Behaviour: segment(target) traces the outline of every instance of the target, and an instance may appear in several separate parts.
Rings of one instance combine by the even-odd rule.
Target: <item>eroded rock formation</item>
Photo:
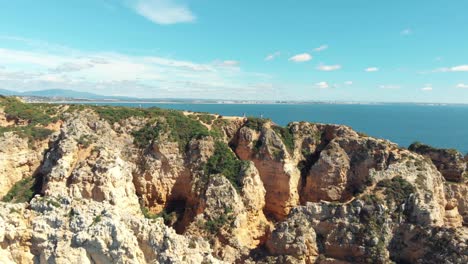
[[[467,228],[467,183],[454,174],[453,163],[441,157],[428,159],[390,142],[361,135],[346,126],[305,123],[291,123],[286,129],[264,119],[248,119],[154,109],[134,109],[102,107],[56,107],[55,120],[34,123],[27,120],[20,124],[7,119],[9,102],[2,102],[5,111],[0,126],[11,131],[3,134],[0,149],[1,195],[10,203],[0,202],[0,263],[391,263],[468,263]],[[26,124],[27,129],[46,128],[53,124],[60,127],[43,137],[28,139],[15,128]],[[27,159],[11,159],[13,153],[28,153]]]

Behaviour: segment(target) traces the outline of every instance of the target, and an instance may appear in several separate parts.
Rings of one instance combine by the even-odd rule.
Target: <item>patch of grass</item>
[[[215,149],[213,154],[208,160],[204,167],[204,171],[206,175],[217,174],[221,174],[229,180],[234,187],[239,191],[242,187],[241,180],[239,176],[244,162],[238,159],[226,143],[219,141],[215,141]]]
[[[198,116],[199,120],[206,124],[211,125],[216,118],[214,115],[206,114],[199,114]]]
[[[283,142],[287,149],[291,154],[294,149],[294,137],[289,128],[282,127],[278,126],[273,126],[273,130],[281,137]]]
[[[2,200],[3,202],[20,203],[28,202],[33,198],[35,193],[34,188],[35,182],[35,178],[31,177],[28,177],[16,183],[13,186],[3,198]]]
[[[265,123],[272,121],[269,119],[253,117],[248,117],[246,124],[245,123],[246,127],[247,127],[256,131],[261,131]]]
[[[150,115],[146,109],[133,108],[127,107],[116,107],[104,106],[100,106],[98,107],[92,107],[99,115],[101,118],[107,120],[112,126],[112,124],[121,122],[123,120],[127,119],[131,117],[146,117],[150,116]]]

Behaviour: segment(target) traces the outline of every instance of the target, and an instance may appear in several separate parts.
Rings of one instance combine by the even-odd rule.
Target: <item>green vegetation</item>
[[[97,224],[102,221],[102,215],[98,215],[96,216],[95,216],[91,225],[92,226]]]
[[[30,177],[22,180],[16,183],[3,198],[2,201],[5,202],[20,203],[29,202],[33,197],[35,193],[34,191],[35,179],[36,178]]]
[[[208,114],[199,114],[198,116],[199,120],[206,124],[211,125],[216,118],[214,115]]]
[[[231,208],[229,207],[225,207],[224,209],[224,213],[222,214],[218,217],[214,219],[211,219],[205,222],[204,228],[209,232],[212,234],[217,234],[221,228],[230,223],[234,221],[235,217],[234,216]]]
[[[52,122],[56,122],[59,118],[51,116],[56,112],[57,106],[48,104],[26,104],[13,97],[0,97],[0,107],[3,107],[7,118],[25,122],[25,125],[21,126],[0,127],[0,133],[1,135],[7,132],[12,132],[18,135],[19,137],[28,139],[30,145],[37,140],[44,140],[54,132],[50,130],[39,126],[47,125]]]
[[[363,132],[357,132],[357,134],[361,137],[365,137],[365,138],[369,137],[369,135]]]
[[[153,126],[149,124],[147,124],[142,128],[139,130],[132,132],[132,136],[134,137],[134,144],[140,148],[144,148],[152,144],[153,140],[158,138],[160,134],[164,129],[163,124],[159,123]]]
[[[257,152],[259,152],[261,147],[262,147],[263,143],[262,140],[253,140],[252,142],[254,151]]]
[[[19,136],[19,137],[28,139],[30,146],[32,146],[33,142],[36,141],[41,141],[47,139],[53,132],[52,130],[40,127],[30,126],[17,126],[15,127],[0,127],[0,135],[2,135],[6,132],[12,132]]]
[[[54,200],[53,199],[52,197],[51,199],[47,199],[46,201],[48,206],[49,205],[50,206],[51,205],[55,207],[61,207],[61,204],[58,202]]]
[[[221,118],[217,118],[219,119],[215,119],[212,125],[210,133],[214,138],[223,138],[224,136],[224,131],[223,127],[224,127],[229,124],[229,121]]]
[[[387,201],[392,200],[390,201],[395,201],[396,204],[399,205],[405,202],[410,195],[416,191],[412,184],[407,181],[400,176],[398,176],[393,178],[380,181],[376,186],[380,188],[385,188],[384,194],[387,196]]]
[[[50,123],[55,122],[59,119],[53,116],[56,112],[57,105],[47,104],[30,104],[24,103],[13,97],[4,97],[0,99],[0,107],[3,106],[6,116],[11,119],[21,120],[25,120],[29,125],[47,125]]]
[[[243,161],[239,160],[226,143],[219,141],[215,141],[215,150],[212,156],[208,160],[204,167],[204,171],[206,175],[217,174],[221,174],[226,177],[237,190],[240,190],[242,186],[239,176],[242,169]]]
[[[178,217],[176,212],[168,212],[165,210],[164,210],[159,213],[151,213],[148,208],[144,207],[141,207],[142,214],[143,214],[145,218],[155,220],[153,219],[162,218],[165,224],[168,225],[170,224],[173,219],[177,219]]]
[[[384,193],[386,196],[386,200],[388,205],[392,205],[392,201],[396,205],[395,212],[392,216],[393,219],[396,219],[402,212],[404,217],[407,217],[407,211],[402,209],[401,205],[406,202],[410,195],[414,193],[415,189],[413,185],[401,177],[399,176],[393,178],[380,181],[377,185],[378,188],[384,189]]]
[[[252,117],[248,117],[246,124],[247,127],[254,130],[259,131],[261,131],[265,123],[272,121],[269,119],[260,118]]]
[[[118,123],[123,120],[127,119],[131,117],[149,117],[150,115],[149,111],[145,109],[132,108],[126,107],[120,107],[100,106],[98,107],[90,107],[93,109],[98,113],[101,118],[107,120],[111,125],[115,123]]]
[[[294,137],[289,128],[282,127],[278,126],[272,126],[273,130],[281,137],[284,144],[290,153],[294,150]]]
[[[93,138],[89,135],[83,135],[78,139],[77,143],[82,146],[82,147],[87,148],[92,144]]]
[[[164,133],[169,132],[169,139],[178,143],[181,150],[185,149],[190,140],[194,138],[199,139],[211,135],[207,128],[198,121],[186,116],[181,112],[173,110],[164,110],[157,108],[151,108],[147,110],[139,110],[147,113],[144,115],[153,119],[158,119],[155,125],[146,125],[141,129],[132,133],[135,139],[135,144],[140,147],[146,147],[156,139],[157,139]]]
[[[442,149],[436,148],[426,144],[416,141],[417,142],[412,143],[408,148],[408,150],[415,152],[421,153],[436,152],[441,151],[445,151],[450,154],[453,155],[462,155],[458,150],[454,149]]]

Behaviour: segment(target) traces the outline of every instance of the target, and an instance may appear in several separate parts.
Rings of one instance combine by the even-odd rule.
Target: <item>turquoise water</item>
[[[245,112],[246,116],[261,116],[271,119],[278,124],[283,125],[293,121],[304,121],[325,123],[342,124],[350,126],[356,130],[372,136],[387,139],[405,147],[415,141],[420,141],[441,148],[456,148],[464,154],[468,152],[468,106],[454,106],[398,105],[348,105],[326,104],[296,105],[282,105],[210,104],[164,104],[149,103],[140,105],[144,107],[157,107],[215,113],[232,116],[242,116]],[[139,103],[104,103],[108,105],[116,105],[138,107]]]

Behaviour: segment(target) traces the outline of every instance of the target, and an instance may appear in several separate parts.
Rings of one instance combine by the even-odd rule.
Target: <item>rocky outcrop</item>
[[[266,191],[266,202],[265,209],[267,213],[278,219],[283,219],[293,207],[299,204],[299,194],[300,172],[296,165],[296,163],[289,153],[281,139],[270,126],[261,127],[261,131],[257,131],[245,126],[239,130],[236,140],[235,153],[243,160],[250,160],[254,162],[255,166],[258,170]]]
[[[408,149],[425,156],[429,158],[436,166],[445,178],[445,179],[449,181],[460,182],[468,175],[467,166],[467,162],[461,153],[455,150],[451,149],[437,149],[430,146],[419,143],[413,143]]]
[[[466,182],[447,182],[442,175],[446,170],[416,153],[403,149],[388,141],[364,136],[345,126],[305,123],[292,123],[287,127],[280,127],[268,120],[213,116],[156,109],[138,109],[71,106],[60,108],[60,130],[44,140],[31,142],[14,133],[5,133],[0,144],[1,180],[4,194],[21,179],[34,176],[37,184],[33,187],[20,185],[37,196],[18,204],[0,203],[0,263],[11,263],[388,263],[392,261],[406,263],[465,263],[467,250],[466,239],[467,201]],[[31,158],[21,160],[8,158],[12,152],[30,152]],[[12,197],[23,195],[16,190],[10,192]]]
[[[451,201],[452,210],[457,210],[463,219],[463,224],[468,227],[468,186],[467,182],[458,184],[450,183],[445,183],[445,193],[448,201]],[[458,220],[458,216],[456,216]]]
[[[0,136],[0,199],[12,188],[15,183],[34,175],[42,162],[43,153],[47,147],[47,141],[35,143],[35,148],[30,144],[26,138],[21,138],[17,135],[11,132],[7,132]]]
[[[0,250],[2,263],[151,263],[200,263],[205,262],[220,263],[210,255],[210,247],[208,243],[200,239],[186,237],[176,234],[174,230],[165,226],[161,220],[151,220],[145,219],[140,215],[130,215],[118,208],[109,204],[85,200],[80,201],[66,197],[57,198],[51,197],[43,198],[37,197],[31,201],[30,210],[23,205],[13,205],[0,203],[0,242],[2,246]]]

